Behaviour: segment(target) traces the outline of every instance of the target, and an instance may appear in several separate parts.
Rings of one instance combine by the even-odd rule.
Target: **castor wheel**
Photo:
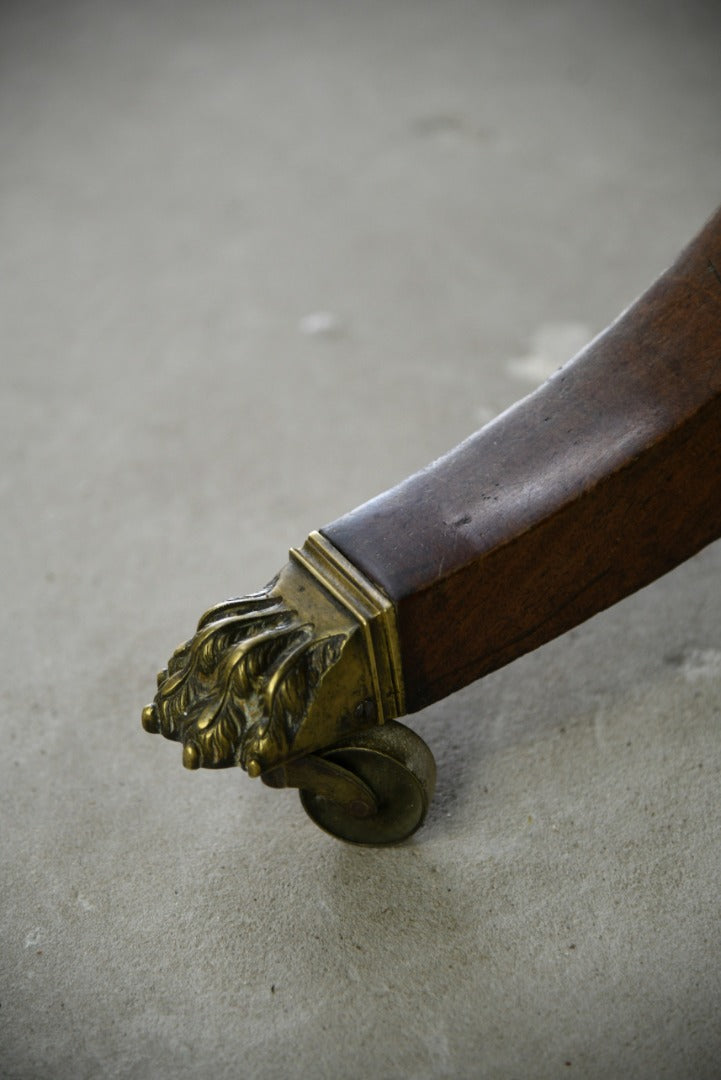
[[[360,734],[319,754],[322,759],[348,772],[362,782],[373,795],[375,807],[362,800],[340,803],[323,794],[301,789],[300,798],[305,811],[320,828],[339,839],[358,844],[393,844],[405,840],[422,824],[434,792],[436,771],[432,753],[420,736],[396,720]]]

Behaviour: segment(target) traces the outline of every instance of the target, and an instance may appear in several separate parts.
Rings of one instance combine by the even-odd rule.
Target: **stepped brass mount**
[[[175,651],[166,668],[159,673],[156,699],[142,711],[143,728],[183,744],[183,764],[190,769],[239,766],[271,787],[299,787],[303,808],[322,829],[349,842],[384,844],[403,840],[421,825],[434,790],[435,767],[430,750],[420,737],[395,719],[406,711],[394,605],[319,533],[312,533],[300,549],[292,549],[288,563],[274,580],[260,592],[216,605],[203,615],[194,636]]]

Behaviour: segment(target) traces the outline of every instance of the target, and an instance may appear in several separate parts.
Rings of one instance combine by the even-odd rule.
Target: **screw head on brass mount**
[[[406,711],[394,605],[320,534],[312,532],[301,549],[291,549],[289,561],[276,578],[260,592],[216,605],[201,617],[195,635],[177,649],[159,676],[155,700],[142,711],[143,728],[183,744],[183,764],[190,769],[239,766],[271,787],[299,787],[303,808],[323,830],[352,843],[386,844],[404,840],[422,824],[435,786],[435,767],[432,754],[421,738],[395,719]]]

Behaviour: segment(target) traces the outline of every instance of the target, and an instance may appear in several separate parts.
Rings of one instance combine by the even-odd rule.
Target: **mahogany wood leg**
[[[298,786],[308,813],[323,827],[349,841],[381,843],[401,840],[421,824],[432,792],[435,772],[427,746],[395,718],[422,708],[548,641],[652,581],[721,535],[721,209],[663,276],[606,330],[545,384],[428,468],[311,535],[273,582],[258,594],[225,602],[204,614],[194,637],[176,652],[159,678],[156,700],[143,711],[143,726],[183,743],[183,761],[190,767],[239,765],[271,786]]]

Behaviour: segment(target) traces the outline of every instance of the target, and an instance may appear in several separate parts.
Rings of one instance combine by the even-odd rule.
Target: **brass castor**
[[[375,807],[362,799],[341,803],[309,789],[301,789],[300,796],[303,807],[313,821],[326,832],[349,843],[378,845],[398,843],[408,838],[423,822],[434,791],[436,774],[435,764],[431,751],[420,736],[398,721],[389,721],[318,754],[320,758],[356,777],[373,795]]]

